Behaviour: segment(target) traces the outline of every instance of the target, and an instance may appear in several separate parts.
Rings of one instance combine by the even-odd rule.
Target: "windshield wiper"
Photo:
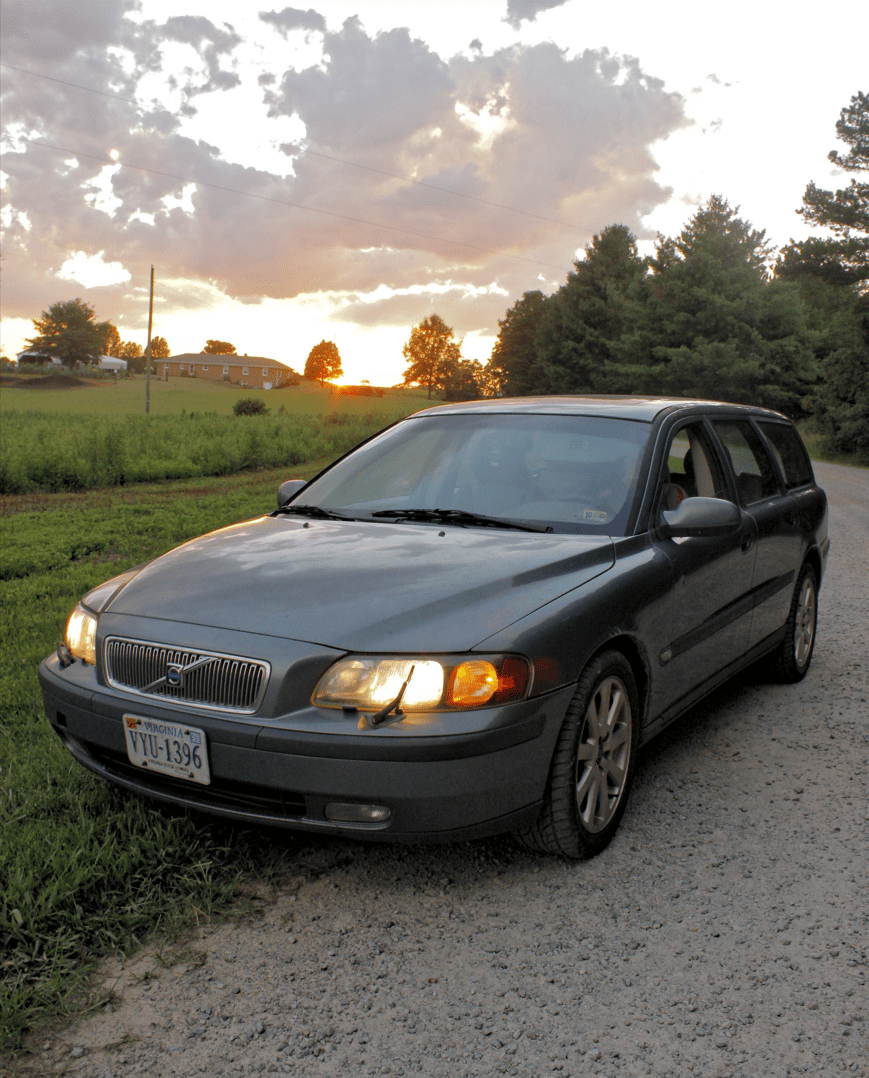
[[[480,514],[460,509],[412,509],[398,509],[377,511],[371,514],[372,518],[389,517],[399,520],[452,524],[460,526],[484,526],[533,532],[553,532],[551,526],[538,526],[522,523],[509,519]]]
[[[304,505],[286,504],[276,509],[271,515],[290,514],[313,517],[311,518],[334,520],[350,520],[357,519],[332,510],[313,505]]]

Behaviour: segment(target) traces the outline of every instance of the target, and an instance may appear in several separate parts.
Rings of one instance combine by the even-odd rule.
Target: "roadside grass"
[[[128,951],[156,931],[172,932],[227,908],[240,893],[242,878],[267,876],[279,870],[284,855],[258,833],[148,805],[106,786],[74,761],[51,730],[44,715],[36,671],[39,662],[54,649],[73,604],[91,587],[198,534],[272,510],[281,479],[314,475],[326,460],[289,470],[79,494],[23,495],[0,500],[0,772],[0,1051],[17,1051],[27,1030],[51,1014],[79,1012],[85,1003],[88,979],[98,958],[112,951]]]
[[[314,457],[337,457],[387,424],[390,418],[379,410],[360,413],[334,412],[322,416],[306,415],[225,416],[212,413],[156,416],[109,416],[48,414],[41,411],[19,412],[4,412],[0,437],[0,494],[87,489],[183,478],[226,475],[266,468],[298,465]]]
[[[439,401],[427,401],[425,389],[386,389],[382,397],[351,396],[308,381],[297,387],[287,387],[267,391],[226,382],[192,378],[174,378],[164,381],[152,376],[150,388],[150,416],[179,415],[183,412],[208,412],[226,416],[232,415],[234,405],[239,399],[250,398],[264,401],[271,415],[279,414],[282,407],[289,415],[320,416],[334,412],[359,416],[374,409],[384,414],[388,422]],[[0,407],[4,413],[37,411],[65,415],[119,415],[144,416],[146,384],[144,374],[122,379],[94,380],[85,385],[74,385],[61,388],[25,388],[0,385]],[[45,376],[38,375],[33,378],[34,383]],[[58,381],[62,386],[64,379],[58,376]]]
[[[387,391],[383,397],[352,397],[318,389],[258,391],[229,384],[179,379],[159,384],[151,415],[143,415],[143,379],[128,379],[115,384],[105,383],[61,389],[0,388],[0,494],[87,489],[202,476],[220,476],[301,463],[316,457],[334,458],[388,424],[429,404],[423,391]],[[267,401],[269,415],[233,416],[233,404],[247,396]]]
[[[799,429],[811,459],[853,467],[869,467],[869,452],[844,453],[837,451],[831,447],[827,439],[809,426],[801,423]]]

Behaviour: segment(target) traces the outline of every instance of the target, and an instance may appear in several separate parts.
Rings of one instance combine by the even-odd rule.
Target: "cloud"
[[[277,11],[259,12],[259,19],[265,23],[271,26],[285,37],[293,30],[315,31],[324,32],[326,27],[325,19],[321,14],[312,9],[305,10],[288,7],[279,12]]]
[[[568,0],[507,0],[507,13],[504,20],[516,30],[520,29],[522,21],[535,21],[538,13],[542,11],[562,6]]]
[[[124,267],[133,280],[100,289],[101,317],[140,318],[139,287],[153,261],[161,277],[200,282],[246,304],[316,294],[342,294],[340,318],[368,325],[403,318],[412,324],[436,307],[459,333],[494,331],[505,309],[543,274],[548,282],[563,281],[577,251],[604,225],[618,221],[643,234],[643,217],[670,195],[657,181],[653,145],[685,124],[682,99],[643,71],[638,61],[593,49],[574,56],[550,42],[444,58],[404,27],[370,35],[357,17],[330,31],[316,12],[293,9],[262,13],[263,33],[317,30],[323,37],[319,63],[276,70],[273,82],[258,68],[240,66],[241,50],[249,45],[231,26],[180,14],[161,24],[130,19],[133,3],[106,0],[94,22],[88,0],[62,0],[57,25],[23,18],[21,4],[6,0],[3,22],[12,21],[3,60],[108,94],[101,96],[14,72],[4,77],[4,119],[17,130],[64,153],[9,138],[4,202],[10,206],[4,303],[10,315],[29,317],[58,298],[58,272],[75,251]],[[223,159],[218,126],[206,141],[184,135],[179,114],[194,98],[219,101],[228,125],[242,123],[268,134],[293,117],[301,134],[286,146],[294,173],[280,176],[252,158],[243,164]],[[179,48],[196,50],[199,68],[181,69],[169,57]],[[369,294],[386,282],[394,295],[374,304],[345,298]],[[254,86],[260,112],[242,92]],[[103,297],[119,307],[103,312]],[[81,26],[68,12],[81,11]]]
[[[160,32],[162,39],[192,46],[205,62],[208,73],[208,79],[196,88],[196,92],[205,93],[227,89],[239,85],[241,80],[237,74],[223,70],[220,65],[221,58],[231,54],[243,41],[227,23],[224,29],[219,29],[206,17],[185,15],[172,17],[161,27]]]

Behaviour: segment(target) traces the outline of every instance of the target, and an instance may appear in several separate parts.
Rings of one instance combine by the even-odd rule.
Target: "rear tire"
[[[787,683],[797,683],[805,677],[810,665],[816,636],[818,597],[818,586],[816,573],[812,566],[806,562],[798,575],[782,642],[772,656],[772,669],[777,680]]]
[[[567,710],[554,752],[541,813],[535,824],[516,833],[518,840],[529,848],[574,859],[588,858],[602,851],[614,836],[625,810],[637,752],[640,714],[636,684],[631,665],[619,651],[606,651],[594,658],[582,673],[573,698]]]

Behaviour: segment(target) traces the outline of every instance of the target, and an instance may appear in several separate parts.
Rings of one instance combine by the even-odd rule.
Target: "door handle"
[[[753,535],[742,536],[741,547],[741,551],[746,554],[752,547],[754,543],[754,539]]]

